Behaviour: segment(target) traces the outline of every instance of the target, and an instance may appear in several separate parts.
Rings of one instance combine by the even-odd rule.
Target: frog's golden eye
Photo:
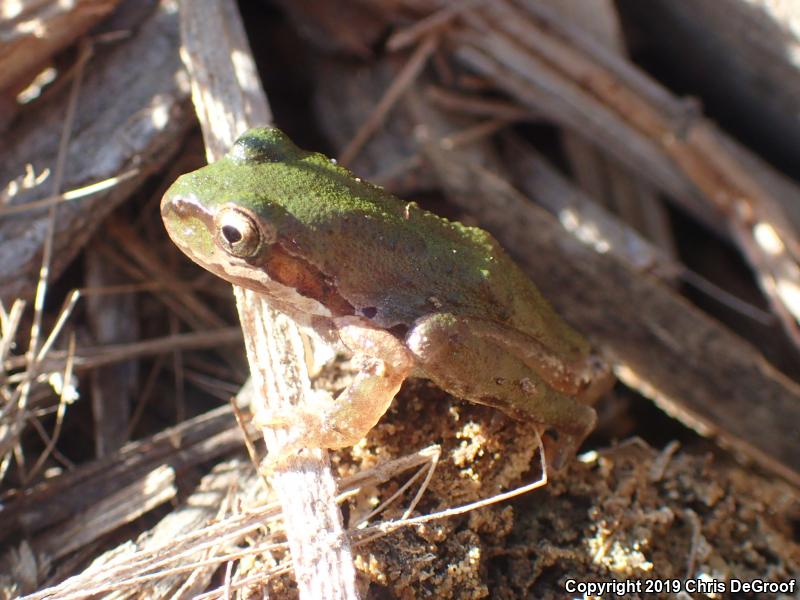
[[[236,208],[222,208],[215,217],[215,222],[217,234],[216,239],[218,245],[227,253],[238,258],[248,258],[256,255],[263,244],[262,233],[254,217]]]

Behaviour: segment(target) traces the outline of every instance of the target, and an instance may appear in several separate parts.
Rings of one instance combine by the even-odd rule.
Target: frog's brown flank
[[[270,278],[283,285],[294,289],[303,296],[316,300],[325,306],[335,316],[355,315],[355,311],[353,306],[339,294],[334,285],[328,281],[318,269],[303,259],[292,255],[287,252],[278,244],[273,244],[267,254],[264,268]]]

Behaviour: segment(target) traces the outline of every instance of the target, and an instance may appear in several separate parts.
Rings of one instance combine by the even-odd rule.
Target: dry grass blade
[[[105,191],[121,183],[138,175],[139,169],[132,169],[114,177],[62,193],[53,195],[47,198],[22,204],[7,206],[0,206],[0,217],[4,217],[29,211],[44,208],[50,208],[65,202],[79,200],[100,192]]]
[[[13,302],[10,310],[6,312],[0,301],[0,366],[1,372],[5,377],[5,361],[13,345],[17,335],[19,324],[25,308],[25,301],[18,299]]]
[[[134,358],[185,349],[212,348],[222,345],[235,344],[241,340],[241,329],[237,327],[226,327],[216,330],[178,334],[126,344],[82,348],[77,351],[73,360],[75,368],[79,370],[94,368]],[[44,371],[56,371],[63,368],[67,355],[66,351],[52,351],[39,361],[39,370]],[[26,363],[23,357],[12,357],[4,363],[7,369],[18,368]],[[19,381],[24,375],[8,377],[9,381]]]
[[[393,34],[386,43],[386,47],[391,51],[401,50],[415,43],[419,40],[446,27],[455,17],[462,13],[473,9],[480,5],[483,0],[468,0],[450,6],[446,6],[437,12],[416,22],[412,25]]]
[[[179,318],[195,329],[222,328],[226,323],[200,300],[193,291],[168,285],[174,279],[174,275],[163,262],[163,258],[146,243],[130,224],[112,216],[106,223],[106,227],[111,237],[117,241],[125,256],[130,258],[134,264],[117,255],[111,248],[106,248],[106,255],[116,261],[119,266],[133,277],[144,282],[155,280],[166,286],[165,293],[159,294],[159,298]]]
[[[60,384],[61,388],[52,435],[48,436],[46,446],[39,456],[28,474],[27,482],[34,480],[47,459],[54,450],[62,428],[67,405],[77,399],[77,395],[72,385],[72,378],[74,362],[73,362],[75,350],[75,338],[74,334],[70,336],[67,353],[67,358],[63,376]]]
[[[401,519],[379,523],[357,531],[359,535],[356,545],[361,545],[384,536],[400,528],[427,523],[433,521],[445,519],[464,514],[523,495],[546,485],[548,480],[546,457],[542,442],[537,429],[538,446],[541,474],[539,478],[529,483],[503,493],[455,507],[416,517],[409,517],[411,510],[407,510]]]
[[[7,375],[6,359],[12,348],[17,335],[19,326],[24,310],[25,302],[19,299],[12,304],[11,308],[7,313],[0,302],[0,330],[1,334],[0,339],[0,377],[0,448],[5,448],[0,454],[0,481],[3,480],[12,460],[12,455],[8,450],[14,445],[19,434],[15,429],[14,424],[16,423],[15,412],[17,405],[14,401],[15,393]]]
[[[52,205],[49,209],[48,227],[44,245],[42,263],[38,285],[34,301],[34,317],[31,329],[30,344],[28,355],[31,363],[28,367],[33,368],[35,362],[39,357],[39,341],[44,302],[48,283],[53,247],[53,235],[58,205]],[[81,85],[84,66],[91,56],[90,47],[84,44],[81,48],[81,53],[76,65],[77,72],[73,82],[66,111],[62,133],[59,144],[58,156],[53,177],[54,195],[60,194],[60,189],[64,176],[64,168],[67,155],[67,150]],[[32,377],[36,375],[33,371]]]
[[[471,115],[504,119],[510,122],[541,119],[541,116],[526,108],[506,100],[489,99],[464,95],[456,93],[441,87],[431,85],[425,89],[429,100],[444,110]]]
[[[416,494],[403,514],[403,519],[407,518],[414,510],[427,489],[432,478],[439,460],[441,453],[441,449],[437,446],[433,446],[433,452],[429,452],[430,458],[430,462],[424,466],[424,470],[419,470],[392,494],[384,500],[375,508],[353,525],[353,529],[357,529],[369,522],[370,519],[384,511],[397,499],[401,497],[417,480],[425,472],[425,477]]]

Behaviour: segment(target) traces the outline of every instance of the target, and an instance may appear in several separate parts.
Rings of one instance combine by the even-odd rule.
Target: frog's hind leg
[[[494,406],[516,419],[523,421],[530,421],[545,430],[551,428],[557,432],[558,441],[547,461],[557,469],[575,451],[595,425],[596,415],[592,408],[578,401],[573,395],[560,391],[546,382],[537,370],[530,367],[528,358],[515,351],[516,342],[509,345],[503,342],[506,333],[521,335],[516,332],[508,332],[505,326],[484,320],[447,314],[437,314],[421,318],[405,340],[420,368],[438,386],[458,397],[477,403]]]

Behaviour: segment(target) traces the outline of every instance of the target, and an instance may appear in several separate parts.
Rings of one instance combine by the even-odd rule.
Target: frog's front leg
[[[414,355],[420,370],[438,386],[460,398],[496,407],[518,420],[528,420],[544,429],[554,428],[558,435],[557,443],[549,447],[548,463],[557,468],[575,451],[596,424],[595,410],[575,398],[580,388],[572,382],[574,366],[567,365],[538,342],[501,324],[481,319],[444,314],[435,314],[419,319],[407,336],[405,343]],[[528,347],[523,349],[525,339],[529,340]]]
[[[259,417],[259,425],[285,428],[290,430],[290,434],[279,456],[270,456],[269,462],[275,464],[296,451],[306,447],[314,447],[334,449],[353,446],[373,428],[389,407],[394,397],[413,367],[413,357],[401,341],[388,332],[370,326],[367,321],[359,317],[344,317],[335,321],[342,342],[354,352],[359,369],[350,385],[335,398],[328,394],[315,395],[302,405],[287,410],[275,411]]]

